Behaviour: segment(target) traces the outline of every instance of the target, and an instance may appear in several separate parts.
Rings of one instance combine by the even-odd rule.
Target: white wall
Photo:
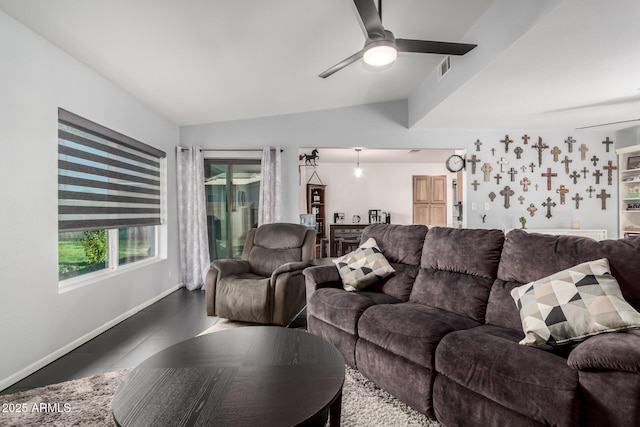
[[[610,159],[617,163],[613,144],[609,153],[603,155],[605,148],[601,142],[607,135],[616,142],[617,134],[603,131],[578,131],[571,129],[566,131],[506,130],[407,129],[407,101],[395,101],[384,103],[288,115],[184,127],[180,131],[181,143],[209,148],[260,148],[267,145],[284,147],[283,171],[284,193],[283,200],[284,220],[298,222],[299,200],[298,149],[302,147],[333,148],[352,148],[356,147],[409,149],[416,148],[466,149],[468,158],[476,152],[474,143],[478,138],[483,142],[480,158],[493,163],[495,176],[500,153],[505,147],[499,142],[507,133],[519,143],[523,134],[532,136],[529,147],[541,136],[550,147],[557,145],[565,152],[564,140],[570,135],[580,143],[585,143],[589,146],[588,158],[597,153],[602,160]],[[555,208],[552,219],[547,219],[541,204],[549,195],[560,205],[555,190],[561,183],[573,190],[561,164],[553,164],[553,172],[559,173],[559,178],[553,180],[553,190],[546,193],[546,182],[537,167],[529,177],[533,182],[545,186],[529,196],[539,209],[533,219],[523,207],[516,206],[518,194],[514,195],[512,207],[505,210],[498,194],[505,184],[482,183],[476,192],[471,186],[474,179],[482,180],[481,175],[472,175],[468,166],[465,177],[467,197],[464,214],[469,228],[511,228],[520,225],[517,218],[527,215],[527,228],[566,228],[572,220],[580,220],[583,228],[602,228],[608,230],[609,237],[617,238],[617,173],[614,173],[614,186],[602,185],[596,186],[598,191],[604,188],[611,196],[607,203],[607,210],[600,210],[600,200],[594,197],[589,200],[582,186],[588,182],[580,182],[578,186],[584,197],[582,209],[572,210],[570,196],[566,205]],[[497,194],[484,224],[480,212],[492,190]],[[537,161],[537,153],[530,148],[526,148],[518,165]],[[572,168],[578,165],[594,171],[587,162],[574,161]],[[549,164],[549,150],[545,150],[544,170]],[[479,211],[470,211],[472,201],[478,204]],[[491,146],[496,148],[496,156],[489,158]],[[517,183],[523,177],[521,172],[517,177]]]
[[[444,164],[420,164],[410,163],[396,164],[372,163],[367,164],[360,162],[363,173],[362,178],[356,178],[354,174],[355,164],[335,163],[320,163],[316,168],[316,172],[327,187],[326,194],[326,206],[327,220],[329,224],[333,223],[333,212],[345,213],[345,223],[351,223],[354,215],[359,215],[362,223],[368,223],[368,209],[378,209],[390,213],[393,224],[412,224],[412,216],[413,197],[412,190],[413,183],[412,179],[413,175],[447,175],[447,212],[449,225],[452,219],[452,200],[453,196],[452,181],[457,175],[448,172]],[[301,183],[301,202],[305,200],[306,184],[313,173],[313,168],[305,168],[306,178]],[[301,213],[306,213],[306,204],[302,203]],[[314,183],[318,183],[314,176]]]
[[[178,128],[109,82],[0,11],[0,136],[4,152],[0,156],[0,237],[0,345],[3,349],[0,356],[0,389],[10,385],[46,362],[49,357],[136,307],[172,288],[180,283],[177,245],[175,151],[179,134]],[[168,152],[168,194],[167,259],[146,267],[103,280],[75,290],[59,293],[57,263],[57,116],[58,106]]]
[[[570,228],[572,220],[579,220],[582,228],[607,229],[609,238],[617,238],[618,209],[617,170],[613,175],[612,185],[607,184],[607,171],[601,168],[610,160],[617,166],[617,158],[613,144],[606,153],[606,147],[602,142],[607,137],[616,142],[616,133],[601,131],[558,131],[512,130],[508,131],[475,131],[473,141],[479,139],[482,143],[480,152],[475,151],[476,147],[471,144],[467,149],[467,160],[475,153],[481,160],[477,165],[476,175],[472,175],[470,164],[467,168],[467,194],[466,213],[469,227],[508,228],[520,228],[519,217],[526,217],[526,227],[531,229]],[[499,186],[494,178],[501,168],[497,163],[503,156],[509,163],[505,170],[514,167],[518,172],[513,183],[507,173],[499,173],[502,177]],[[581,173],[576,183],[565,173],[565,165],[559,162],[567,155],[571,161],[570,172],[588,169],[586,180]],[[539,136],[548,147],[542,154],[542,167],[538,167],[538,153],[531,147],[538,142]],[[508,209],[504,207],[505,199],[499,193],[508,185],[514,192]],[[493,169],[490,182],[484,182],[484,176],[480,169],[484,162],[490,163]],[[601,210],[601,200],[595,197],[603,189],[612,196],[607,201],[605,210]],[[552,180],[552,189],[547,191],[547,179],[540,174],[548,169],[557,174]],[[551,211],[552,217],[546,218],[546,209],[542,204],[549,196],[556,205]],[[571,191],[565,195],[565,205],[560,204],[559,195],[556,190],[563,185]],[[504,144],[500,142],[507,133],[513,142],[509,147],[509,152],[505,153]],[[570,135],[576,140],[573,153],[568,153],[568,146],[565,142]],[[589,150],[584,161],[578,150],[581,144],[585,144]],[[556,163],[550,152],[556,146],[562,151]],[[526,176],[531,182],[526,193],[519,182]],[[597,185],[592,174],[597,168],[603,174]],[[572,198],[577,193],[583,198],[577,210]],[[523,149],[522,159],[517,159],[513,149],[518,146]],[[537,210],[532,218],[527,209],[532,202]],[[590,185],[597,191],[590,199],[586,190]],[[529,165],[535,163],[533,174],[529,168],[523,172],[519,167]],[[523,143],[522,137],[525,133],[531,137],[527,145]],[[596,168],[590,160],[594,154],[599,158]],[[480,183],[476,191],[471,185],[475,179]],[[492,203],[488,196],[492,191],[497,196]],[[470,210],[471,203],[476,203],[477,211]],[[525,197],[522,204],[517,200],[520,196]],[[491,148],[495,148],[495,155],[490,152]],[[489,203],[489,211],[483,208]],[[486,223],[481,222],[484,214]]]

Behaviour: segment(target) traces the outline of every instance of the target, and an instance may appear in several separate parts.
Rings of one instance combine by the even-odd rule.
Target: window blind
[[[162,200],[162,158],[167,157],[164,152],[59,108],[58,121],[58,216],[59,231],[105,229],[162,224],[161,204]]]

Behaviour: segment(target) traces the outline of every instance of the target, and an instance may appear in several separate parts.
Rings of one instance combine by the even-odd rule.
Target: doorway
[[[239,258],[243,249],[247,232],[251,228],[257,227],[261,168],[260,160],[242,159],[205,159],[205,190],[209,249],[211,261],[218,259]]]

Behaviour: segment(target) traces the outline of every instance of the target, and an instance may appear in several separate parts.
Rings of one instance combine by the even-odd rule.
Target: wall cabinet
[[[625,147],[615,151],[618,155],[619,181],[619,236],[620,238],[640,235],[640,144],[635,146]]]
[[[445,226],[447,223],[447,209],[446,205],[447,197],[447,179],[446,175],[438,176],[432,176],[421,175],[417,176],[413,176],[413,224],[424,224],[434,226]]]

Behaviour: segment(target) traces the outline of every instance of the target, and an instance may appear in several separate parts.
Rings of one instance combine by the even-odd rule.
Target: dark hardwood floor
[[[206,316],[204,291],[190,291],[182,288],[144,309],[67,354],[1,392],[0,394],[7,394],[120,369],[134,367],[152,355],[176,343],[195,336],[217,322],[218,318]]]

